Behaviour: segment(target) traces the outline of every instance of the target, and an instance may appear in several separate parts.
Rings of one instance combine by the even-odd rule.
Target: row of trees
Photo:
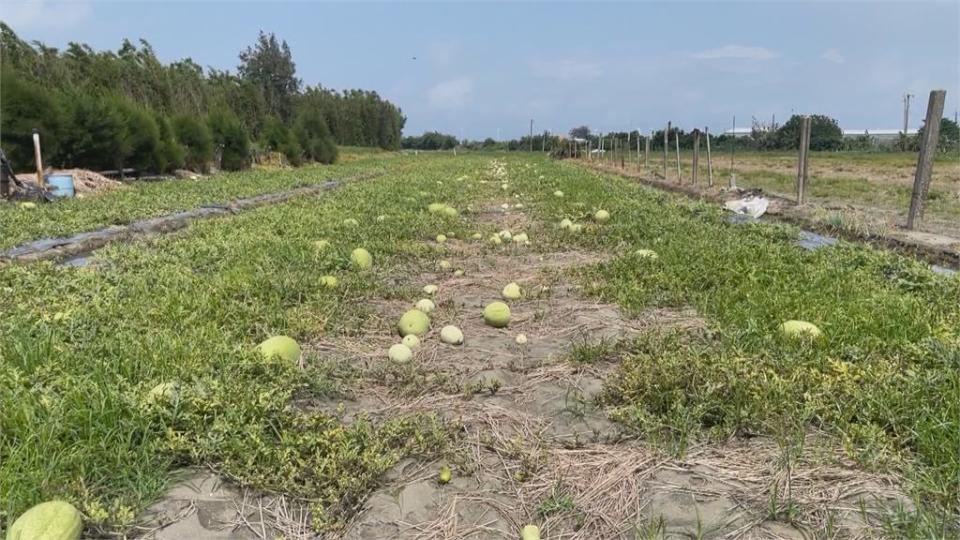
[[[420,136],[404,137],[401,148],[421,150],[449,150],[455,148],[477,151],[548,151],[566,152],[569,139],[576,139],[584,144],[589,141],[593,149],[599,149],[602,137],[605,149],[612,150],[615,144],[621,149],[629,143],[631,149],[635,149],[638,137],[652,137],[647,133],[631,132],[593,133],[588,126],[579,126],[570,130],[568,139],[547,132],[504,141],[497,141],[491,138],[480,141],[458,140],[456,137],[438,132],[427,132]],[[784,125],[771,125],[754,122],[749,135],[733,137],[726,134],[710,134],[710,142],[714,148],[728,150],[733,143],[737,150],[794,150],[798,148],[801,117],[794,115]],[[850,150],[859,151],[906,148],[914,151],[918,149],[922,126],[917,135],[890,142],[884,146],[879,146],[876,140],[869,134],[851,138],[845,138],[835,119],[821,115],[812,115],[811,120],[811,149],[818,151],[831,151]],[[960,126],[953,120],[944,117],[941,124],[938,148],[942,151],[958,151],[960,147]],[[694,141],[693,131],[672,126],[669,135],[669,149],[673,149],[678,135],[681,149],[692,149]],[[664,130],[656,130],[651,139],[651,150],[663,151]],[[705,136],[701,131],[701,145],[706,145]]]
[[[21,40],[8,25],[0,23],[0,143],[15,167],[29,168],[33,158],[31,136],[34,128],[42,134],[45,161],[53,166],[104,169],[134,168],[144,171],[164,172],[181,167],[205,170],[211,163],[224,169],[244,169],[261,154],[281,151],[293,165],[308,161],[331,163],[337,158],[336,145],[378,146],[390,150],[399,149],[404,119],[401,110],[372,91],[354,90],[339,92],[318,86],[305,86],[297,76],[289,45],[270,34],[260,33],[257,42],[240,53],[238,71],[204,70],[189,58],[164,65],[148,42],[140,40],[139,46],[125,40],[117,51],[95,51],[86,45],[71,43],[63,50]]]
[[[401,145],[402,149],[425,150],[450,150],[460,145],[460,141],[454,136],[433,131],[427,132],[419,136],[409,136],[402,138]]]
[[[711,145],[718,148],[729,148],[731,143],[739,150],[796,150],[799,145],[801,115],[794,115],[784,124],[766,124],[754,121],[749,135],[735,137],[725,134],[710,134]],[[878,145],[876,140],[868,134],[852,138],[845,138],[836,120],[824,115],[811,115],[811,129],[810,146],[813,151],[824,151],[894,149],[906,148],[912,150],[918,150],[922,126],[917,135],[906,137],[902,135],[898,141],[882,146]],[[960,125],[948,118],[942,118],[938,147],[939,151],[956,151],[960,145]],[[692,149],[694,139],[693,130],[672,127],[669,133],[669,147],[673,149],[677,135],[681,149]],[[604,148],[611,148],[611,141],[616,140],[623,145],[628,139],[635,142],[638,136],[651,136],[634,131],[630,132],[603,133]],[[589,141],[594,149],[599,147],[601,136],[591,132],[587,126],[580,126],[570,130],[569,137]],[[651,139],[651,149],[662,151],[665,128],[654,132]],[[701,130],[701,144],[705,144],[704,135]]]

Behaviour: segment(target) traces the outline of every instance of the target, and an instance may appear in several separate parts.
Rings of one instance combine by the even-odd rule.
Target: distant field
[[[875,207],[892,210],[905,215],[911,195],[917,159],[917,153],[825,152],[814,152],[811,156],[807,197],[824,202]],[[713,153],[714,175],[716,184],[727,185],[732,172],[736,172],[736,184],[743,188],[758,188],[771,193],[792,197],[795,192],[797,157],[794,152],[735,152],[732,170],[730,153],[720,149]],[[937,157],[926,210],[926,217],[948,221],[960,221],[960,156],[949,154],[942,154]],[[681,169],[684,182],[691,182],[692,151],[681,151]],[[651,152],[648,165],[653,172],[662,173],[663,152]],[[676,179],[676,153],[671,153],[668,158],[667,174],[669,179]],[[706,151],[701,148],[700,182],[707,182]],[[637,156],[633,153],[627,161],[635,165]]]

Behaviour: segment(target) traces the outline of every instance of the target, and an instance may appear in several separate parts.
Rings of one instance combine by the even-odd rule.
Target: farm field
[[[376,164],[357,165],[368,158],[362,157],[341,165],[300,169],[257,169],[236,173],[224,173],[195,180],[181,180],[134,182],[93,197],[60,200],[56,205],[42,205],[28,211],[13,205],[0,205],[0,250],[41,238],[64,236],[107,226],[125,224],[138,220],[196,208],[205,204],[220,204],[231,200],[321,183],[340,176],[347,176],[377,168]]]
[[[917,157],[916,152],[812,152],[808,184],[808,200],[827,208],[823,220],[840,227],[880,231],[903,225],[908,207],[913,186]],[[795,152],[735,152],[734,169],[730,168],[729,150],[714,149],[714,177],[717,185],[726,186],[732,171],[736,173],[737,185],[742,188],[753,188],[789,198],[795,198],[797,157]],[[960,238],[960,157],[952,154],[939,154],[935,163],[932,183],[926,205],[927,229]],[[681,151],[681,169],[685,183],[691,182],[692,151]],[[662,174],[662,153],[651,151],[649,166],[652,172]],[[699,175],[702,185],[707,180],[706,149],[701,148]],[[668,179],[676,180],[676,153],[670,153],[668,160]],[[632,164],[635,168],[637,154],[632,154]]]
[[[0,207],[3,246],[374,170],[384,174],[324,193],[194,224],[180,232],[98,250],[83,269],[43,263],[0,266],[0,530],[36,502],[62,497],[83,513],[86,536],[283,538],[516,538],[523,524],[539,524],[543,538],[782,537],[952,537],[960,532],[960,276],[937,276],[926,264],[848,242],[812,252],[798,246],[799,229],[777,224],[730,224],[719,208],[639,185],[627,179],[532,155],[425,155],[364,158],[339,166],[239,173],[194,183],[149,184],[26,212]],[[426,296],[433,302],[430,330],[407,362],[388,359],[401,315]],[[482,312],[512,281],[522,289],[504,329],[484,324]],[[256,345],[276,334],[294,337],[304,351],[300,362],[261,357]],[[195,501],[184,495],[183,475],[225,482],[220,499]],[[784,336],[779,325],[793,319],[812,322],[824,332],[819,338]],[[456,324],[465,336],[461,345],[440,343],[440,328]],[[373,267],[362,270],[350,261],[355,247],[372,253]],[[444,203],[458,212],[430,212],[431,203]],[[443,466],[451,470],[449,482],[437,481]],[[937,209],[951,216],[960,201]]]

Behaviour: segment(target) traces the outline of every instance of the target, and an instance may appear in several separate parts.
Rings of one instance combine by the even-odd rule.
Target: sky
[[[190,57],[200,65],[235,70],[239,52],[254,42],[259,31],[273,32],[290,44],[299,77],[307,84],[339,89],[358,88],[373,90],[401,107],[407,119],[405,135],[435,130],[471,139],[518,137],[528,132],[531,118],[536,132],[564,133],[582,124],[600,132],[659,129],[668,121],[685,128],[708,127],[715,132],[730,128],[734,114],[740,127],[749,127],[751,119],[784,121],[793,113],[830,115],[845,129],[901,129],[904,93],[912,93],[910,128],[921,125],[930,89],[947,90],[945,116],[953,117],[960,104],[960,1],[728,2],[390,2],[108,2],[79,0],[70,2],[0,0],[0,17],[24,39],[61,47],[74,40],[96,48],[117,50],[123,38],[148,40],[164,62]]]

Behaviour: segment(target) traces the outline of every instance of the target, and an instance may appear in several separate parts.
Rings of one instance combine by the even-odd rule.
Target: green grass
[[[196,208],[206,204],[219,204],[235,199],[291,189],[298,186],[317,184],[336,177],[346,176],[377,167],[376,163],[364,162],[330,166],[313,166],[296,169],[272,170],[255,170],[222,174],[196,181],[186,180],[147,182],[135,182],[123,188],[81,198],[61,200],[53,204],[42,204],[32,210],[22,209],[12,203],[0,203],[0,249],[10,247],[41,238],[64,236],[113,225],[125,224],[138,220]]]
[[[812,152],[811,157],[812,168],[808,182],[808,196],[817,199],[896,210],[905,216],[912,191],[912,180],[917,160],[916,152]],[[714,151],[714,179],[716,184],[726,186],[732,172],[736,173],[738,186],[742,188],[757,188],[790,198],[794,197],[795,189],[797,156],[795,152],[736,152],[735,165],[731,170],[729,153],[723,148]],[[943,219],[960,220],[960,179],[957,173],[960,169],[960,156],[949,153],[937,154],[934,170],[934,179],[928,197],[926,209],[928,215]],[[684,183],[691,183],[692,151],[681,151],[681,166]],[[649,170],[662,174],[662,153],[650,152]],[[702,148],[698,175],[701,186],[707,182],[706,150]],[[676,155],[671,153],[668,160],[668,174],[670,181],[676,178]],[[629,167],[636,164],[635,154],[627,162]]]
[[[262,363],[252,349],[269,335],[288,334],[306,343],[321,336],[356,333],[372,313],[363,299],[401,293],[383,287],[384,278],[431,254],[420,241],[439,229],[459,231],[458,221],[425,212],[429,190],[455,204],[467,202],[472,191],[458,186],[437,187],[436,180],[451,180],[470,165],[438,160],[410,169],[398,164],[387,178],[348,185],[321,198],[306,197],[224,218],[198,222],[186,231],[137,244],[112,246],[95,255],[95,268],[61,268],[45,263],[0,268],[0,512],[1,523],[40,501],[56,497],[76,502],[92,532],[123,533],[136,514],[161,491],[171,468],[192,464],[210,465],[241,482],[262,489],[293,494],[314,501],[316,525],[333,525],[366,492],[383,472],[405,454],[438,452],[451,435],[445,425],[432,417],[400,417],[377,425],[360,421],[344,427],[335,417],[290,409],[290,400],[317,398],[338,390],[338,375],[310,354],[307,372],[279,363]],[[153,386],[166,381],[180,384],[180,398],[172,405],[151,403],[146,396]],[[362,244],[377,262],[373,272],[356,272],[349,267],[349,252]],[[341,287],[329,291],[319,281],[324,274],[338,275]],[[310,182],[324,177],[327,169],[299,170]],[[318,255],[312,241],[327,237],[334,246]],[[342,221],[355,216],[361,224],[351,228]]]
[[[863,206],[875,206],[896,209],[905,214],[912,194],[912,186],[904,184],[880,184],[861,178],[814,176],[809,180],[808,196],[824,200],[841,201]],[[749,170],[737,172],[737,186],[758,188],[792,198],[795,194],[796,176],[772,171]],[[933,186],[928,195],[926,210],[929,215],[939,217],[960,219],[960,198],[944,186]],[[729,177],[729,169],[721,171],[719,178],[725,179]]]
[[[423,241],[443,231],[466,235],[471,212],[488,199],[503,199],[498,180],[481,184],[491,157],[435,155],[367,162],[354,170],[384,167],[388,173],[379,179],[351,184],[321,197],[306,197],[228,217],[198,222],[185,231],[129,245],[113,245],[97,254],[94,268],[58,268],[48,263],[0,267],[0,495],[0,523],[42,500],[63,496],[83,510],[91,532],[124,533],[138,512],[162,491],[171,468],[206,464],[247,485],[309,499],[317,528],[334,527],[401,456],[442,451],[456,428],[425,415],[343,425],[336,416],[296,409],[290,402],[338,394],[350,374],[308,353],[309,370],[257,358],[252,348],[269,335],[288,334],[306,344],[323,336],[357,336],[373,318],[367,301],[376,297],[415,300],[418,291],[392,285],[392,276],[434,264],[435,255]],[[763,433],[787,444],[810,427],[825,431],[865,466],[905,474],[922,511],[890,518],[898,534],[949,536],[957,531],[943,524],[960,513],[960,277],[944,278],[908,258],[851,245],[810,253],[794,245],[798,230],[780,225],[729,225],[718,208],[647,189],[628,180],[529,155],[498,156],[506,164],[511,187],[535,217],[551,225],[566,217],[588,225],[580,235],[553,229],[535,241],[538,250],[595,249],[613,254],[613,259],[572,273],[588,292],[637,314],[650,307],[694,307],[707,321],[709,330],[692,334],[647,335],[629,347],[574,348],[574,356],[589,364],[615,352],[622,370],[610,379],[602,399],[637,433],[680,453],[689,442]],[[248,173],[250,184],[320,181],[338,168]],[[786,319],[806,319],[822,327],[825,337],[813,343],[784,340],[775,329]],[[145,397],[157,383],[179,382],[181,395],[171,404],[151,402]],[[372,272],[351,271],[347,255],[357,245],[370,249],[376,263]],[[438,200],[461,208],[461,219],[428,214],[423,207]],[[598,208],[609,210],[613,219],[601,228],[589,222]],[[319,283],[325,273],[339,276],[341,287],[330,291]],[[317,254],[312,241],[329,238],[333,249]],[[656,261],[632,254],[639,247],[658,251]],[[551,511],[568,505],[557,498],[543,508]],[[100,219],[80,215],[72,223]]]
[[[889,253],[851,245],[810,253],[793,244],[799,231],[782,225],[730,225],[718,208],[656,192],[616,176],[586,172],[574,165],[564,165],[545,189],[559,188],[568,195],[562,199],[548,199],[542,215],[554,223],[565,217],[584,221],[595,207],[612,212],[612,223],[574,236],[557,230],[555,241],[618,252],[616,259],[576,273],[588,291],[637,313],[649,307],[695,307],[711,324],[706,336],[682,334],[641,338],[623,360],[622,372],[607,389],[606,402],[617,407],[618,417],[646,435],[681,452],[691,438],[715,438],[761,433],[789,439],[792,432],[815,427],[831,432],[865,466],[901,470],[914,481],[918,500],[934,512],[947,509],[955,518],[960,511],[960,279],[939,277],[920,263]],[[776,326],[788,319],[810,320],[824,329],[825,338],[814,343],[796,342],[779,337]],[[631,254],[638,248],[656,249],[659,260],[644,259]]]

